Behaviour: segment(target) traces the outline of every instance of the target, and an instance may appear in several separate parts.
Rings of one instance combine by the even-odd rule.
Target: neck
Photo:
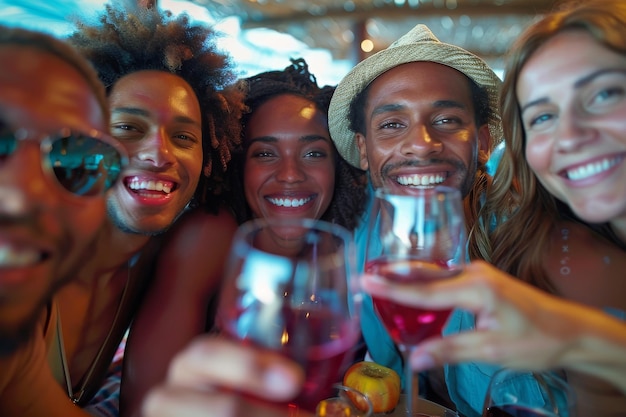
[[[91,285],[93,284],[95,277],[112,276],[115,272],[121,268],[126,268],[130,260],[151,240],[150,236],[127,233],[122,231],[113,225],[111,222],[107,221],[104,226],[100,229],[97,240],[93,246],[93,256],[85,262],[78,272],[78,280],[84,284]]]

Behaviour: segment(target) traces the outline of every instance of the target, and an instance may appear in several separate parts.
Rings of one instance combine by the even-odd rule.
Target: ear
[[[478,131],[478,147],[479,153],[482,152],[489,158],[491,150],[491,146],[492,140],[490,131],[489,126],[486,124],[480,127]]]
[[[367,171],[369,167],[367,155],[366,144],[365,136],[360,133],[355,133],[355,137],[358,149],[359,149],[360,161],[360,168],[365,171]]]

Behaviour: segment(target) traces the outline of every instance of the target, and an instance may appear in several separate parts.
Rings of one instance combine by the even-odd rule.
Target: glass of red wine
[[[354,246],[351,235],[341,226],[318,220],[269,218],[252,220],[240,226],[234,238],[228,262],[217,314],[217,324],[221,334],[255,347],[279,352],[299,363],[305,371],[305,384],[299,396],[289,404],[290,408],[314,412],[319,401],[332,395],[334,383],[341,382],[344,373],[353,360],[360,339],[359,314],[361,299],[360,287],[356,279]]]
[[[558,372],[545,371],[541,372],[533,372],[504,368],[499,370],[492,376],[485,400],[484,406],[483,417],[575,417],[575,395],[573,390]]]
[[[398,283],[421,283],[454,277],[462,271],[466,259],[466,233],[461,195],[458,190],[446,187],[408,189],[404,195],[393,194],[383,189],[376,189],[374,210],[369,230],[365,270],[365,274],[374,274],[384,279]],[[373,304],[376,312],[386,329],[404,357],[405,371],[405,387],[407,415],[412,416],[417,413],[417,380],[408,363],[411,350],[424,340],[435,335],[439,335],[452,310],[429,310],[396,303],[390,300],[373,296]]]

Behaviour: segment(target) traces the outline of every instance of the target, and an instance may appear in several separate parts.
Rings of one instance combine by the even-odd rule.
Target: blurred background
[[[73,17],[90,17],[103,8],[105,4],[120,1],[131,1],[146,5],[153,5],[176,14],[187,13],[196,21],[214,25],[223,35],[220,46],[232,56],[241,77],[272,69],[281,69],[288,65],[290,58],[305,57],[320,84],[336,84],[358,62],[369,55],[383,49],[419,23],[426,24],[441,41],[458,45],[480,56],[501,76],[505,54],[511,43],[527,25],[542,14],[558,6],[558,0],[286,0],[51,0],[0,0],[0,23],[23,26],[49,32],[61,37],[71,32]]]

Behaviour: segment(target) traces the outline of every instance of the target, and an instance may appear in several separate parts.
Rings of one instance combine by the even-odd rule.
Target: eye
[[[593,96],[591,101],[591,105],[612,103],[618,100],[624,96],[624,89],[620,86],[616,86],[609,88],[607,88],[599,92],[594,96]]]
[[[323,151],[315,150],[311,151],[308,151],[305,155],[305,157],[316,158],[325,158],[327,155],[327,153]]]
[[[534,127],[540,125],[549,121],[553,119],[553,116],[549,114],[545,113],[544,113],[530,119],[528,123],[529,128],[530,127]]]
[[[133,130],[137,130],[136,128],[130,125],[126,124],[118,124],[111,126],[111,130],[112,129],[128,131]]]
[[[261,150],[263,151],[257,151],[252,153],[251,156],[253,158],[269,158],[274,156],[275,155],[271,152],[266,150]]]
[[[379,129],[397,129],[405,127],[406,126],[402,123],[394,121],[390,121],[388,122],[384,122],[379,125]]]
[[[435,120],[433,124],[436,125],[450,125],[454,124],[455,125],[462,124],[462,120],[460,118],[456,117],[442,117],[442,118]]]
[[[138,125],[130,123],[122,122],[111,124],[111,135],[115,138],[119,140],[126,140],[141,139],[143,136],[143,131]]]
[[[172,138],[180,147],[191,147],[196,144],[200,142],[200,141],[196,135],[183,132],[179,133],[172,134]]]

